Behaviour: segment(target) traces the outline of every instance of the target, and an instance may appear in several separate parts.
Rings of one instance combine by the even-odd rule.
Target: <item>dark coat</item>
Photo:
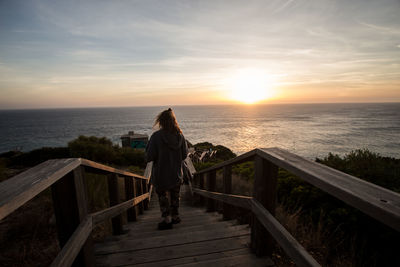
[[[151,178],[151,183],[155,186],[157,190],[167,190],[172,188],[182,181],[183,176],[182,169],[182,161],[187,157],[188,151],[186,140],[182,134],[176,134],[167,132],[162,129],[153,133],[146,147],[146,161],[148,162],[153,161],[153,164]]]

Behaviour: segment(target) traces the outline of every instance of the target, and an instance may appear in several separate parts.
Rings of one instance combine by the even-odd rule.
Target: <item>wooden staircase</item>
[[[157,196],[154,194],[149,206],[149,210],[144,212],[144,215],[138,217],[137,221],[125,225],[126,234],[110,237],[103,242],[95,245],[96,266],[180,266],[273,266],[272,261],[265,257],[256,257],[249,248],[250,238],[250,229],[248,225],[239,225],[236,220],[222,221],[222,215],[215,212],[207,212],[202,208],[191,206],[189,200],[181,201],[180,213],[181,223],[177,224],[170,230],[157,231],[157,224],[160,220],[160,213]],[[187,190],[186,186],[182,186],[181,195],[184,195]]]
[[[143,176],[80,158],[59,159],[49,160],[0,183],[0,221],[39,194],[50,188],[56,222],[60,251],[51,264],[55,267],[66,266],[127,266],[131,265],[142,266],[269,266],[273,263],[267,258],[261,256],[272,254],[274,246],[278,244],[297,266],[321,266],[284,227],[274,216],[275,209],[278,168],[285,169],[298,177],[397,231],[400,231],[400,194],[370,183],[278,148],[263,148],[249,151],[237,157],[198,171],[194,170],[193,191],[199,203],[205,205],[207,211],[191,206],[188,200],[182,201],[180,210],[182,221],[171,230],[160,231],[156,229],[160,216],[157,198],[154,193],[152,199],[149,181],[153,164],[149,162]],[[100,193],[109,195],[109,207],[90,213],[88,206],[87,174],[98,174],[107,177],[107,189]],[[232,166],[250,161],[254,163],[254,179],[252,196],[232,195]],[[103,243],[93,246],[92,231],[96,225],[110,220],[112,224],[113,236],[107,238]],[[233,219],[237,208],[244,209],[251,213],[252,219],[250,228],[246,225],[238,225]],[[223,216],[216,213],[217,204],[222,205]],[[128,225],[123,225],[122,214],[126,214]],[[217,187],[217,178],[222,180],[222,189]],[[259,258],[250,252],[250,243],[252,249]]]

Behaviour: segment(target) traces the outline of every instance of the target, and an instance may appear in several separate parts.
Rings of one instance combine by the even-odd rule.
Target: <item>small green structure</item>
[[[121,136],[122,146],[123,147],[130,147],[136,149],[145,149],[147,145],[148,141],[148,135],[144,134],[138,134],[133,131],[129,131],[129,133]]]

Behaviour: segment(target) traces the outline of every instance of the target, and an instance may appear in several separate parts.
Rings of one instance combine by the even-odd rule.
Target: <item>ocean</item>
[[[365,148],[382,155],[400,158],[400,103],[375,103],[347,104],[301,104],[255,105],[197,106],[172,106],[185,137],[193,144],[206,141],[226,146],[239,155],[254,148],[279,147],[310,159],[327,156],[329,152],[341,155],[348,153],[353,150]],[[27,151],[38,148],[63,146],[80,135],[107,137],[117,144],[121,144],[120,136],[131,131],[150,135],[155,130],[153,126],[156,115],[167,107],[123,107],[119,108],[88,108],[21,110],[0,110],[0,153],[16,149]]]

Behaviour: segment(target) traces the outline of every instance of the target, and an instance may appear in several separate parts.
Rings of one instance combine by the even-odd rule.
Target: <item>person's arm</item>
[[[188,154],[188,147],[187,142],[183,135],[182,134],[183,139],[182,150],[181,148],[182,155],[182,159],[185,160]]]
[[[157,157],[157,151],[154,136],[152,135],[146,147],[145,152],[145,158],[146,162],[156,161]]]

